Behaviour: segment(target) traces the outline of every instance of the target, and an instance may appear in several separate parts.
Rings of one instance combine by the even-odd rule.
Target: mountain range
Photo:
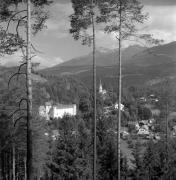
[[[170,43],[148,48],[137,45],[134,45],[127,48],[123,49],[122,54],[122,64],[123,84],[124,86],[143,85],[151,85],[162,81],[163,79],[168,78],[173,80],[176,79],[176,42],[172,42]],[[74,76],[89,85],[92,81],[92,54],[88,54],[88,55],[73,59],[69,61],[63,63],[56,66],[39,71],[41,74],[46,75],[62,76],[65,75],[70,76]],[[118,68],[118,50],[97,50],[96,53],[97,77],[98,82],[101,79],[106,86],[110,86],[114,83],[117,84]]]

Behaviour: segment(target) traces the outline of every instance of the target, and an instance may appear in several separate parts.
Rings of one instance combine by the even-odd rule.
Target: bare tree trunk
[[[5,159],[5,179],[8,180],[8,163],[7,160],[8,162],[7,157],[7,152],[4,153]]]
[[[15,167],[16,163],[15,154],[16,156],[15,147],[15,143],[13,138],[12,149],[12,174],[13,180],[17,179],[15,177],[16,172],[14,171],[16,171]],[[13,123],[14,126],[14,116],[12,117]]]
[[[27,176],[26,171],[27,167],[26,169],[26,157],[24,157],[24,172],[25,170],[24,175],[24,180],[27,180]]]
[[[93,58],[93,95],[94,93],[93,98],[94,106],[93,104],[94,110],[94,114],[93,118],[94,116],[93,135],[93,180],[96,180],[96,166],[97,154],[97,150],[96,146],[97,142],[96,140],[97,136],[96,127],[97,122],[97,118],[96,113],[97,115],[96,104],[96,98],[97,100],[96,95],[96,65],[95,50],[96,46],[95,48],[95,30],[94,13],[93,9],[94,7],[94,1],[92,0],[92,10],[91,14],[92,24],[93,42],[93,50],[92,54]]]
[[[38,167],[37,172],[37,180],[40,180],[41,178],[41,171],[40,167]]]
[[[5,152],[3,151],[2,150],[1,155],[2,169],[2,175],[3,179],[2,177],[3,180],[5,179],[5,164],[6,166],[5,159]]]
[[[165,170],[164,174],[165,180],[169,179],[168,174],[168,117],[169,113],[168,108],[168,100],[166,100],[166,112],[165,116],[166,124],[166,128],[165,126],[166,130],[165,140],[166,146],[165,144],[166,148],[166,152],[165,163],[166,168],[165,166]]]
[[[31,125],[32,115],[32,87],[31,70],[31,50],[30,52],[31,46],[31,36],[30,38],[31,30],[31,13],[30,4],[30,0],[27,0],[27,41],[26,58],[27,65],[26,74],[26,78],[27,96],[27,180],[33,180],[33,175],[32,177],[33,171],[33,162],[32,164],[33,158],[32,160],[33,156],[32,139],[32,129]]]
[[[118,86],[118,114],[117,131],[118,131],[117,134],[117,152],[118,150],[117,155],[117,180],[120,180],[121,179],[120,170],[120,159],[121,155],[120,150],[120,138],[121,122],[121,97],[122,91],[121,93],[122,89],[122,78],[121,61],[121,39],[122,41],[121,32],[121,26],[122,22],[121,11],[121,0],[120,0],[119,15],[120,20],[119,29],[119,69]]]
[[[13,142],[12,147],[13,145],[12,150],[12,174],[13,180],[15,180],[15,163],[16,165],[15,156],[15,145]]]
[[[12,149],[10,147],[9,154],[9,161],[8,159],[9,165],[9,180],[12,180],[12,172],[13,174],[12,169],[13,171],[12,162],[13,158],[12,154],[13,156]]]
[[[0,180],[3,180],[3,170],[2,167],[3,169],[2,162],[2,150],[0,153]],[[1,142],[0,144],[1,145]],[[2,146],[0,146],[0,147],[1,147]]]

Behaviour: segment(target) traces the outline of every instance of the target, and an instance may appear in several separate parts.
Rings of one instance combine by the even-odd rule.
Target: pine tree
[[[129,170],[128,161],[126,157],[121,156],[121,170],[122,174],[121,172],[121,177],[123,180],[127,180],[129,176]]]
[[[96,79],[96,58],[95,54],[96,48],[96,38],[95,40],[96,34],[96,30],[95,26],[96,22],[96,15],[95,17],[96,9],[96,5],[97,1],[95,0],[88,1],[84,0],[72,0],[72,1],[74,12],[75,13],[70,16],[71,22],[71,27],[70,32],[73,36],[75,40],[81,39],[84,46],[86,44],[91,45],[92,43],[92,47],[93,73],[93,179],[96,180],[96,176],[97,152],[96,145],[97,147],[97,131],[96,133],[97,125],[97,106]],[[90,28],[90,26],[92,31],[91,36],[88,32],[88,28]]]
[[[141,148],[142,148],[140,143],[137,139],[137,142],[135,144],[132,155],[133,155],[134,159],[133,161],[132,161],[135,167],[133,178],[137,180],[140,180],[142,175],[141,171],[142,173],[143,164],[142,160],[143,156],[142,158]]]
[[[153,143],[152,140],[147,146],[146,152],[145,152],[143,160],[143,173],[145,178],[150,179],[154,179],[158,180],[160,179],[164,179],[165,174],[165,170],[166,166],[167,166],[165,162],[166,158],[165,145],[163,147],[163,141],[157,143]]]
[[[116,152],[116,148],[114,139],[113,135],[109,135],[105,140],[103,145],[101,145],[101,149],[98,155],[99,155],[99,166],[100,164],[99,177],[100,179],[104,180],[108,179],[109,180],[113,180],[117,173],[117,168],[116,164],[117,159]]]
[[[143,23],[147,16],[142,13],[142,9],[143,7],[139,1],[135,0],[131,1],[132,0],[114,0],[110,1],[106,0],[103,0],[98,3],[100,11],[100,16],[96,20],[100,23],[106,23],[104,28],[105,32],[110,33],[114,33],[116,38],[117,39],[119,44],[118,51],[119,55],[118,56],[118,67],[119,65],[118,72],[118,103],[119,107],[121,106],[122,85],[122,67],[121,69],[122,63],[121,56],[122,42],[135,34],[137,30],[135,24],[138,23]],[[121,118],[121,110],[119,108],[118,113],[118,117],[117,126],[118,130],[117,137],[118,160],[117,162],[118,164],[118,180],[120,180],[120,138]]]
[[[90,144],[91,144],[89,136],[90,136],[89,131],[86,130],[84,123],[82,120],[71,118],[67,116],[60,120],[58,131],[59,131],[59,135],[55,143],[54,144],[56,145],[52,153],[52,161],[50,161],[49,166],[53,174],[53,178],[67,180],[91,179],[91,172],[89,159],[90,157]],[[76,126],[74,122],[74,120],[77,124]]]
[[[1,1],[1,4],[2,3],[0,7],[1,11],[0,14],[1,22],[6,23],[7,23],[6,29],[1,29],[1,35],[4,35],[1,41],[1,44],[5,50],[2,51],[5,53],[12,53],[20,48],[22,52],[24,57],[23,56],[24,63],[20,65],[18,72],[9,79],[9,84],[11,80],[15,75],[26,74],[26,85],[27,97],[25,97],[25,98],[27,105],[27,141],[27,178],[28,180],[32,180],[33,178],[33,161],[32,163],[33,158],[32,151],[33,153],[32,146],[32,129],[31,125],[32,115],[32,86],[31,71],[32,67],[31,60],[31,50],[32,44],[30,39],[31,35],[31,29],[33,29],[33,34],[35,34],[43,28],[45,22],[48,17],[46,11],[44,11],[44,5],[48,5],[50,1],[44,0],[39,0],[35,1],[31,0],[25,0],[27,8],[25,9],[18,9],[18,5],[25,2],[22,0],[10,0],[6,1]],[[27,26],[26,43],[23,39],[22,41],[22,37],[19,33],[19,28],[21,25],[23,21],[23,27]],[[16,27],[16,31],[12,35],[8,33],[9,27],[12,22]],[[32,12],[34,16],[35,20],[33,24],[31,24],[31,2],[34,6]],[[25,73],[21,72],[21,68],[25,65],[26,69]],[[10,35],[16,38],[14,38],[10,41],[8,40]]]

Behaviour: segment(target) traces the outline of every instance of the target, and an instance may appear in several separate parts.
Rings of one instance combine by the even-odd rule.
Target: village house
[[[45,117],[47,119],[45,120],[50,120],[51,118],[55,119],[53,118],[63,118],[64,114],[65,115],[75,116],[77,112],[76,104],[64,105],[66,104],[60,104],[58,103],[54,105],[52,103],[48,102],[46,102],[44,106],[40,106],[39,109],[39,114],[41,117]]]
[[[119,104],[117,103],[115,103],[114,107],[115,109],[119,109]],[[124,111],[124,105],[122,104],[120,104],[120,110],[123,111]]]
[[[106,106],[102,109],[104,109],[104,114],[107,116],[111,113],[113,112],[111,111],[118,110],[118,103],[116,103],[112,106]],[[121,104],[120,109],[122,111],[124,111],[124,106],[125,105]]]
[[[147,102],[147,99],[144,97],[140,97],[139,100],[141,102]]]
[[[149,95],[149,98],[151,102],[158,102],[159,100],[154,94],[150,94],[152,95]]]
[[[154,124],[157,121],[153,118],[152,118],[148,120],[142,120],[138,122],[137,121],[135,127],[138,135],[145,136],[147,139],[160,140],[161,138],[159,134],[153,131],[155,129]]]
[[[149,135],[149,131],[143,128],[140,128],[137,133],[139,135]]]
[[[50,135],[49,132],[45,132],[44,135],[49,138],[49,137],[52,138],[53,141],[57,140],[57,139],[60,135],[58,130],[52,130]]]

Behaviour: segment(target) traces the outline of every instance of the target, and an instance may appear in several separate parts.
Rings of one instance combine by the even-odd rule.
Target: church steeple
[[[101,80],[100,78],[99,90],[99,93],[102,93],[103,91]]]

